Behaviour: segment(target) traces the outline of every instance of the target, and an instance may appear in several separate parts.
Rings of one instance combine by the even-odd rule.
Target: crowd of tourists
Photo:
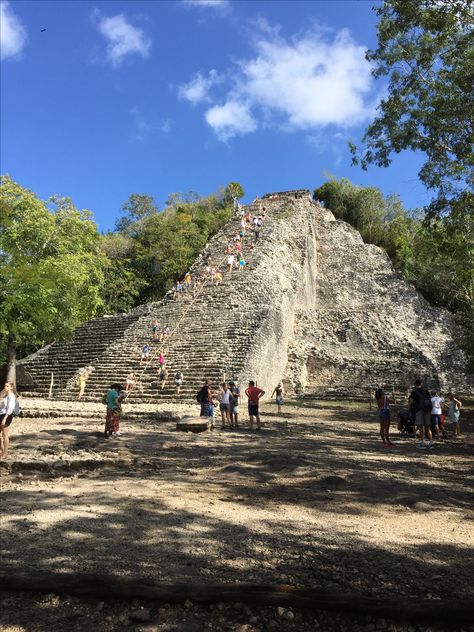
[[[406,407],[401,408],[397,414],[398,419],[397,428],[401,436],[407,435],[416,438],[418,449],[434,449],[433,439],[447,438],[447,419],[449,419],[453,439],[457,439],[461,434],[460,418],[462,403],[452,392],[448,392],[445,397],[441,397],[436,390],[429,390],[421,380],[417,379],[406,403]],[[395,404],[395,394],[388,391],[387,385],[383,384],[375,390],[374,397],[377,403],[377,415],[380,422],[380,435],[382,442],[382,447],[389,448],[394,445],[390,439],[391,411],[391,404]]]
[[[210,380],[206,380],[196,396],[196,400],[200,405],[200,416],[210,418],[210,428],[215,427],[215,417],[218,410],[221,420],[221,429],[236,430],[239,426],[240,403],[242,394],[238,386],[235,381],[223,382],[217,390],[213,390]],[[248,401],[248,406],[249,424],[250,430],[254,430],[254,423],[257,431],[261,430],[261,424],[259,406],[260,400],[266,392],[259,388],[254,381],[250,381],[244,392]]]
[[[266,216],[266,209],[260,205],[260,211],[256,216],[237,204],[233,207],[239,217],[240,229],[238,235],[228,241],[225,247],[222,261],[226,261],[223,269],[219,269],[219,262],[215,263],[210,253],[205,257],[204,268],[201,275],[197,275],[193,278],[189,270],[185,275],[183,280],[178,280],[171,291],[173,298],[179,300],[183,292],[198,288],[203,282],[208,281],[217,287],[223,282],[223,270],[231,274],[234,269],[241,273],[247,264],[243,251],[245,242],[245,237],[250,233],[254,235],[254,241],[258,241]],[[157,319],[153,318],[151,324],[153,340],[158,341],[160,345],[158,364],[158,380],[162,391],[169,379],[169,373],[162,346],[170,335],[170,327],[166,323],[161,325]],[[140,358],[140,365],[145,364],[145,369],[151,359],[152,349],[150,344],[146,343],[143,347]],[[178,369],[174,375],[176,394],[180,395],[180,390],[184,380],[183,372]],[[133,372],[127,376],[126,385],[126,392],[133,390],[139,379]],[[84,381],[79,398],[83,395],[85,385]],[[255,247],[253,243],[249,247],[249,251]]]
[[[245,269],[247,262],[244,253],[247,241],[246,237],[253,235],[248,247],[249,252],[253,250],[260,237],[266,216],[266,208],[262,207],[259,213],[255,215],[238,204],[235,208],[240,217],[240,229],[234,238],[230,239],[225,248],[224,257],[221,262],[214,262],[210,254],[206,255],[204,272],[200,274],[196,274],[194,278],[188,270],[183,279],[177,281],[168,295],[178,301],[186,291],[198,289],[205,281],[209,281],[217,287],[222,283],[225,270],[230,273],[234,270],[241,272]],[[222,262],[226,263],[220,270]]]

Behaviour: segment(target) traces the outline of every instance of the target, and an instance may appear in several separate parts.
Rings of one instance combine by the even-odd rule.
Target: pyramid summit
[[[150,401],[176,398],[173,376],[178,369],[185,375],[179,398],[192,400],[205,378],[216,384],[230,378],[243,385],[251,378],[269,393],[281,379],[289,395],[325,397],[366,397],[369,389],[383,381],[405,392],[419,376],[431,387],[473,392],[473,376],[466,373],[466,357],[460,346],[463,333],[447,310],[433,307],[397,273],[384,250],[363,242],[359,232],[313,201],[308,190],[267,193],[242,210],[265,217],[258,240],[253,231],[247,230],[242,245],[246,268],[228,271],[226,247],[239,234],[242,218],[238,211],[204,248],[190,270],[193,280],[204,279],[210,264],[222,273],[222,283],[217,286],[209,278],[182,293],[178,301],[171,291],[160,301],[141,305],[128,313],[92,319],[79,327],[70,343],[53,343],[21,361],[26,377],[18,386],[30,393],[46,395],[54,375],[53,396],[60,399],[76,397],[79,374],[86,369],[88,376],[85,399],[99,400],[110,383],[123,382],[131,371],[139,377],[129,399]],[[161,348],[170,377],[162,390],[159,380],[157,359]],[[161,327],[168,325],[170,332],[163,342],[152,337],[152,322],[156,320]],[[142,348],[150,344],[150,361],[140,363]]]

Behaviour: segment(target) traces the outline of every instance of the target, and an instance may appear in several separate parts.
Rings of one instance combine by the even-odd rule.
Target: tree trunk
[[[17,349],[16,342],[14,334],[10,332],[8,335],[7,348],[7,366],[6,381],[14,384],[16,389],[16,361]]]
[[[215,584],[211,585],[187,583],[161,584],[149,578],[135,579],[110,575],[96,575],[29,570],[23,571],[2,568],[0,572],[0,587],[5,591],[23,591],[124,599],[143,599],[169,603],[182,603],[189,599],[197,603],[240,602],[269,606],[287,606],[332,611],[364,617],[368,615],[378,618],[407,621],[411,623],[420,622],[431,623],[446,629],[451,626],[456,629],[471,622],[474,603],[472,599],[461,600],[448,598],[444,600],[427,600],[385,595],[367,596],[355,593],[340,593],[333,590],[307,589],[284,585],[234,584]]]

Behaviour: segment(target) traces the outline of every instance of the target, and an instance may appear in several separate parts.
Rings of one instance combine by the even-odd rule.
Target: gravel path
[[[417,450],[414,441],[396,436],[393,450],[383,450],[377,440],[377,424],[361,405],[299,404],[285,405],[285,417],[277,418],[271,405],[263,405],[264,428],[259,434],[243,427],[234,432],[217,430],[200,434],[176,433],[174,421],[166,421],[166,414],[152,415],[150,410],[137,410],[122,425],[122,438],[104,440],[98,406],[69,404],[67,410],[50,419],[31,417],[15,420],[11,433],[11,460],[1,468],[3,495],[1,526],[8,536],[2,540],[2,570],[28,569],[84,571],[147,577],[162,581],[239,582],[283,583],[370,595],[417,596],[427,599],[473,597],[472,513],[474,419],[465,413],[462,440],[440,440],[433,451]],[[217,604],[211,608],[192,605],[154,607],[140,623],[132,616],[142,605],[45,596],[32,597],[11,594],[2,601],[3,630],[15,631],[51,629],[92,630],[228,630],[239,632],[281,630],[405,630],[411,628],[386,621],[362,621],[326,614]],[[181,411],[167,405],[170,420]]]

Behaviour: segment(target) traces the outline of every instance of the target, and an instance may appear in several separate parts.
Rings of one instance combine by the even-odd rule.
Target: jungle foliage
[[[99,312],[103,303],[100,290],[104,277],[104,260],[99,251],[99,234],[89,212],[76,209],[70,199],[56,196],[45,202],[41,200],[32,192],[22,187],[6,175],[1,178],[0,197],[0,346],[7,352],[9,369],[8,379],[15,382],[15,363],[17,350],[32,350],[54,340],[68,338],[79,324]]]
[[[361,149],[350,144],[354,163],[366,168],[372,164],[385,167],[389,165],[393,155],[404,150],[418,151],[425,155],[425,161],[418,175],[422,183],[435,195],[426,211],[433,217],[451,213],[468,215],[474,213],[474,197],[472,193],[474,182],[474,90],[474,0],[387,0],[374,8],[379,20],[377,30],[378,45],[376,49],[367,51],[367,59],[373,63],[373,76],[388,78],[387,93],[377,109],[377,114],[366,130]]]

